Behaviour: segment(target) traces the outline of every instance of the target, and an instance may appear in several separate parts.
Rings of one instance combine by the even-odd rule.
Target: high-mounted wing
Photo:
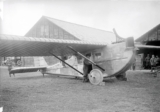
[[[70,54],[75,54],[72,50],[68,49],[68,46],[70,46],[77,50],[78,51],[83,53],[88,51],[91,50],[103,47],[107,45],[106,43],[102,43],[88,42],[72,40],[53,39],[47,38],[38,38],[28,37],[16,36],[0,34],[0,57],[20,56],[52,56],[51,52],[58,56],[62,56]],[[30,72],[34,72],[38,70],[44,70],[48,67],[46,66],[42,66],[44,67],[39,66],[41,67],[24,67],[16,68],[12,69],[10,73],[19,73]]]
[[[160,49],[160,46],[156,46],[148,45],[135,45],[136,48],[141,49]]]
[[[160,50],[160,46],[146,45],[139,44],[135,44],[135,50],[137,50],[137,53],[147,53]]]
[[[53,39],[47,38],[38,38],[28,37],[16,36],[0,34],[0,57],[15,56],[51,56],[50,52],[51,52],[58,56],[61,56],[69,54],[74,54],[74,52],[67,48],[67,46],[71,46],[72,47],[78,51],[83,53],[88,51],[91,50],[103,47],[107,45],[106,43],[87,42],[83,41],[71,40]]]

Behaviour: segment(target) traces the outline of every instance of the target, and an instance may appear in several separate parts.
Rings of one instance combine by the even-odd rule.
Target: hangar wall
[[[80,40],[78,39],[72,35],[65,31],[64,30],[53,23],[46,19],[41,18],[31,29],[25,36],[38,37],[44,37],[49,38],[60,39],[75,40]]]
[[[41,18],[27,33],[25,36],[30,37],[40,37],[59,39],[75,40],[80,40],[77,38],[65,31],[64,30],[53,23],[47,20],[48,19]],[[22,57],[22,64],[23,62],[22,66],[32,66],[34,65],[33,61],[33,57]],[[52,56],[47,56],[49,57],[44,57],[48,65],[52,65],[60,61],[58,60],[54,57]]]

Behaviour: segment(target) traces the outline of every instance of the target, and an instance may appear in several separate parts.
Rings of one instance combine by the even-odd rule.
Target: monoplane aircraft
[[[57,74],[60,75],[64,75],[83,78],[83,73],[77,68],[65,62],[65,61],[58,57],[59,56],[76,55],[78,55],[92,63],[92,69],[88,75],[90,83],[96,85],[100,84],[103,80],[104,79],[110,77],[115,77],[118,79],[126,79],[125,72],[130,68],[134,61],[135,57],[135,52],[134,54],[135,48],[134,41],[133,37],[131,37],[127,38],[120,42],[117,42],[112,44],[83,41],[73,40],[66,40],[58,39],[27,37],[8,35],[0,34],[0,55],[1,57],[22,56],[53,56],[55,57],[64,63],[75,71],[77,71],[71,74],[70,73],[64,74],[66,73],[64,70],[63,74]],[[51,74],[53,69],[57,68],[56,67],[48,66],[44,63],[40,66],[32,67],[28,67],[14,68],[9,72],[12,73],[19,73],[30,72],[34,72],[38,70],[43,74],[47,74],[47,73]],[[92,59],[88,59],[85,55],[86,55],[89,54],[91,58]],[[52,73],[55,74],[55,72]]]

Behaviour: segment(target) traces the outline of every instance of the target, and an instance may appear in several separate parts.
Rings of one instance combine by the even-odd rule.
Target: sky
[[[3,18],[2,22],[3,28],[2,30],[4,34],[7,34],[24,36],[31,28],[43,15],[57,19],[74,23],[91,27],[108,31],[113,31],[113,28],[115,28],[118,34],[122,37],[126,38],[131,36],[135,38],[135,39],[139,37],[160,23],[160,1],[156,0],[3,0]]]

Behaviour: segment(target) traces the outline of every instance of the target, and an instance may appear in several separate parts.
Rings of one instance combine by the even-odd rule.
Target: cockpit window
[[[97,52],[95,54],[95,59],[97,59],[101,58],[102,54],[103,53]]]
[[[91,53],[87,53],[86,56],[87,57],[91,57]]]

